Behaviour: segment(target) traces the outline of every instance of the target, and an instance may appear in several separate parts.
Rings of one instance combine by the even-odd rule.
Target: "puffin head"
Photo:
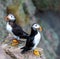
[[[8,14],[5,18],[6,21],[15,21],[16,20],[14,15],[12,14]]]
[[[34,23],[32,26],[33,29],[42,31],[42,27],[38,24]]]

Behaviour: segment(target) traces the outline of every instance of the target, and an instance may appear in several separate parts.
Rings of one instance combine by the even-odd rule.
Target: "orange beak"
[[[42,32],[42,30],[43,30],[41,26],[40,27],[40,32]]]
[[[9,19],[7,15],[5,18],[6,21],[9,21]]]

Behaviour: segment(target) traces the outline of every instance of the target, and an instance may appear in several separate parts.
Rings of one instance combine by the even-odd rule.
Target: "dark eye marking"
[[[35,26],[37,26],[36,23]]]
[[[11,17],[12,17],[12,16],[11,15]]]
[[[12,16],[11,15],[11,17],[12,17]]]

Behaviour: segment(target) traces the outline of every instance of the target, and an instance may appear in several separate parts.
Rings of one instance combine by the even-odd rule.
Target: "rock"
[[[4,38],[6,39],[2,42],[1,43],[1,47],[4,51],[6,55],[7,54],[10,58],[15,59],[46,59],[45,55],[42,48],[38,48],[37,46],[37,48],[39,51],[41,55],[39,56],[35,56],[33,53],[33,51],[29,51],[24,54],[21,54],[22,49],[19,49],[26,44],[24,43],[26,42],[21,42],[23,43],[19,42],[21,43],[17,46],[11,46],[11,41],[13,37],[9,34],[7,37],[8,38]],[[25,40],[20,39],[23,41]],[[9,40],[8,41],[8,39],[9,39]]]
[[[38,48],[39,52],[40,50],[41,56],[35,56],[32,51],[29,51],[24,54],[19,53],[23,50],[19,49],[22,47],[13,47],[9,46],[11,47],[7,46],[4,48],[3,48],[6,54],[8,55],[13,59],[32,59],[30,58],[35,59],[46,59],[45,54],[44,56],[43,49],[42,48]],[[2,46],[1,45],[1,47],[2,47]]]
[[[27,9],[30,16],[33,16],[35,13],[36,8],[35,7],[32,2],[32,0],[25,0],[25,4],[27,5]]]
[[[46,19],[44,22],[42,19],[42,24],[41,24],[43,28],[42,37],[42,39],[39,46],[43,48],[47,59],[54,59],[58,56],[57,55],[55,51],[56,51],[59,41],[58,42],[59,38],[57,34],[50,26],[49,24],[48,26]],[[45,21],[46,21],[46,22],[45,23]],[[42,45],[42,43],[43,43],[43,44]],[[52,57],[53,58],[51,58],[51,57]]]
[[[38,14],[39,15],[39,22],[38,23],[41,24],[40,22],[40,20],[46,20],[42,23],[42,27],[45,27],[43,28],[44,30],[42,34],[44,34],[42,35],[42,41],[40,42],[39,47],[41,46],[44,49],[44,53],[45,53],[47,59],[55,59],[56,58],[56,54],[55,52],[57,48],[57,46],[59,42],[58,42],[59,41],[58,38],[55,37],[58,36],[58,35],[56,35],[56,33],[53,32],[58,32],[59,33],[59,37],[60,37],[60,30],[59,30],[60,26],[58,24],[60,24],[59,21],[60,20],[59,15],[58,16],[56,16],[57,14],[54,13],[48,12],[48,14],[45,12],[46,14],[42,14],[40,15]],[[5,10],[7,6],[8,6],[10,5],[13,4],[13,1],[23,1],[23,0],[0,0],[0,40],[5,40],[4,38],[7,36],[7,33],[5,29],[5,24],[7,23],[4,21],[4,17],[6,13]],[[27,3],[27,2],[30,2],[27,5],[30,5],[28,6],[28,10],[31,16],[32,15],[33,17],[30,19],[31,20],[31,22],[29,22],[29,23],[25,21],[25,22],[22,23],[22,24],[25,23],[26,26],[26,23],[28,23],[29,24],[29,26],[28,25],[26,27],[24,27],[24,30],[26,30],[26,32],[28,33],[28,31],[30,31],[30,23],[32,24],[32,23],[36,22],[38,19],[37,19],[38,17],[36,18],[36,21],[35,21],[35,17],[33,15],[34,15],[34,11],[35,11],[35,9],[33,10],[33,8],[34,6],[32,7],[32,5],[33,3],[31,4],[31,0],[24,0]],[[23,16],[24,12],[22,6],[20,6],[22,8],[19,10],[21,12],[21,16],[19,15],[21,17],[21,20],[25,20],[24,16],[25,17],[25,15]],[[47,26],[47,25],[52,25],[53,27],[55,27],[55,30],[48,30],[52,28]],[[5,42],[6,44],[10,44],[10,42],[11,40],[9,40],[9,36]],[[43,10],[47,10],[47,8],[46,7],[48,7],[46,6],[45,8],[43,8]],[[60,11],[60,9],[59,6],[57,7],[58,3],[56,2],[57,3],[57,5],[55,5],[56,7],[59,8]],[[2,45],[4,49],[7,45]],[[34,0],[34,1],[37,1],[36,4],[37,4],[37,2],[39,2],[40,0]],[[37,5],[37,8],[40,8],[40,6]],[[47,23],[47,25],[46,24],[45,22],[47,22],[49,20],[49,22]],[[60,49],[57,50],[59,54],[59,51]],[[53,24],[57,23],[56,25],[53,25]],[[60,47],[60,44],[59,44],[58,48]],[[40,4],[40,3],[42,4],[41,2],[39,3]],[[34,20],[32,21],[33,18]],[[56,0],[57,2],[58,0]],[[58,56],[58,58],[60,57]],[[22,19],[22,18],[24,18]],[[50,20],[52,20],[50,21]],[[54,20],[56,20],[54,21]],[[51,23],[49,24],[49,23]],[[47,0],[46,0],[47,1]],[[53,1],[53,0],[52,0]],[[55,1],[55,0],[54,1]],[[19,3],[20,3],[20,2]],[[52,5],[52,4],[51,5]],[[59,4],[60,5],[60,4]],[[45,6],[45,5],[44,5]],[[28,18],[29,19],[29,18]],[[29,21],[29,20],[28,20]],[[57,21],[58,21],[58,22]],[[19,22],[20,23],[20,22]],[[56,26],[57,25],[57,26]],[[59,28],[58,28],[59,27]],[[46,30],[47,29],[47,30]],[[57,31],[56,31],[57,30]],[[42,42],[43,41],[43,42]],[[52,58],[51,57],[52,57]],[[32,59],[32,58],[31,58]]]
[[[9,57],[1,47],[0,45],[0,59],[11,59],[10,56]]]

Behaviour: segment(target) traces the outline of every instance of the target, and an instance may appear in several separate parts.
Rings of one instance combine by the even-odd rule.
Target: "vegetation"
[[[60,6],[59,2],[60,4],[59,0],[32,0],[34,4],[36,7],[37,8],[40,10],[50,10],[48,9],[53,10],[59,11],[59,6]]]

